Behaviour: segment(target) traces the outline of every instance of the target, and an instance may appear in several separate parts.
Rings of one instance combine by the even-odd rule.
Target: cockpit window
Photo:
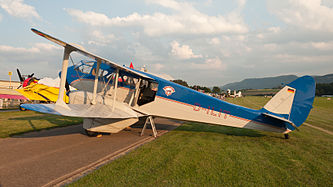
[[[86,74],[90,74],[91,70],[93,66],[90,64],[83,64],[81,65],[76,68],[74,69],[76,69],[82,73]]]
[[[106,76],[108,73],[108,71],[106,70],[100,69],[100,73],[99,76],[102,77]]]

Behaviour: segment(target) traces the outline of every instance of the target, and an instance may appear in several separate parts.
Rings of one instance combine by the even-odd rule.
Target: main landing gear
[[[95,137],[99,135],[99,133],[87,130],[86,128],[85,130],[86,134],[90,137]]]
[[[152,116],[148,116],[146,119],[146,121],[142,130],[141,135],[142,137],[144,134],[144,132],[146,128],[148,123],[151,125],[152,130],[154,138],[158,137],[157,136],[157,131],[155,125],[155,123]]]

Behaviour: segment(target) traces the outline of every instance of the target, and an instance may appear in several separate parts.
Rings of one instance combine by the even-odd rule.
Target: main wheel
[[[20,111],[26,111],[26,109],[21,107],[20,105],[19,107]]]
[[[99,134],[96,132],[90,131],[86,129],[85,130],[86,134],[91,137],[95,137]]]

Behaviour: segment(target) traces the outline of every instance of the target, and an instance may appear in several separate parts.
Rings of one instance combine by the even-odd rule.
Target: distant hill
[[[298,78],[296,75],[282,75],[284,76],[271,77],[259,78],[255,78],[245,79],[239,82],[230,83],[225,85],[220,88],[223,90],[229,89],[233,90],[250,89],[261,89],[272,88],[276,88],[282,85],[287,84],[293,81]],[[313,76],[317,84],[318,83],[329,83],[333,82],[333,74],[327,74],[329,75],[319,76]]]
[[[318,76],[313,76],[317,84],[318,83],[332,83],[333,81],[333,74],[326,74],[328,75]]]

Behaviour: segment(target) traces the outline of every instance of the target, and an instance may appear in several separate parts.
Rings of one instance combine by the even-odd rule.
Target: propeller
[[[29,78],[33,77],[34,73],[33,73],[29,75],[28,74],[28,78]]]
[[[22,76],[18,68],[17,67],[17,72],[20,82],[23,82],[25,80]]]

